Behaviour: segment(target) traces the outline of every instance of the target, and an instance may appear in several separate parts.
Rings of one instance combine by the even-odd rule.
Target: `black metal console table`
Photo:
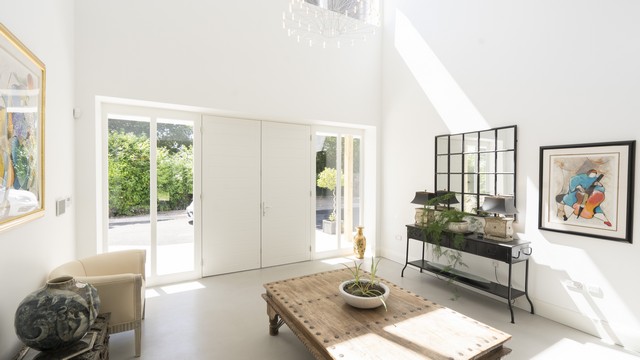
[[[528,294],[528,279],[529,257],[532,252],[530,242],[517,239],[509,242],[500,242],[479,237],[474,234],[466,234],[463,248],[455,250],[503,262],[508,264],[508,282],[506,286],[490,281],[479,281],[473,278],[448,272],[444,269],[425,260],[425,251],[428,243],[434,244],[432,240],[427,238],[422,228],[415,225],[407,225],[407,241],[405,265],[400,273],[403,278],[405,269],[410,265],[417,267],[421,272],[425,270],[452,279],[457,282],[486,292],[507,300],[511,316],[511,322],[514,323],[514,316],[512,304],[512,300],[524,295],[530,304],[531,314],[534,314],[534,308]],[[525,262],[525,284],[524,291],[512,288],[512,264]],[[409,245],[411,240],[422,242],[422,258],[414,261],[409,261]],[[444,238],[440,245],[449,248],[454,247]]]

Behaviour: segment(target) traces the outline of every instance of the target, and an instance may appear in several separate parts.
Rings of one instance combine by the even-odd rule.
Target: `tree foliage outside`
[[[109,217],[131,216],[149,213],[150,203],[150,143],[148,135],[140,132],[136,133],[113,129],[109,130],[108,145]],[[157,148],[157,171],[158,211],[185,209],[191,201],[193,180],[193,146],[173,142]]]

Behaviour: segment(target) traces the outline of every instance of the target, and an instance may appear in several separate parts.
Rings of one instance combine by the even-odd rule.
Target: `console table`
[[[512,300],[524,295],[530,304],[531,314],[534,314],[534,308],[528,294],[528,279],[529,257],[532,252],[530,242],[517,239],[507,242],[501,242],[482,238],[475,234],[464,234],[465,241],[462,249],[456,249],[453,246],[447,238],[442,238],[441,247],[453,248],[460,251],[466,253],[503,262],[508,264],[508,281],[506,285],[470,276],[462,275],[447,271],[431,262],[425,260],[425,252],[427,244],[433,244],[433,240],[427,238],[422,227],[414,225],[407,225],[407,240],[405,265],[400,273],[403,278],[405,269],[410,265],[417,267],[421,272],[425,270],[451,279],[457,282],[494,295],[507,300],[511,316],[511,322],[514,323],[514,316],[512,304]],[[512,268],[513,264],[525,262],[524,291],[512,288]],[[417,260],[409,261],[409,245],[411,240],[422,242],[422,258]]]

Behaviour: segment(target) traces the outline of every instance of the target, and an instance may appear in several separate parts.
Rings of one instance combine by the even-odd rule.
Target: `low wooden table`
[[[348,269],[342,269],[264,284],[267,292],[261,296],[266,300],[270,334],[277,335],[280,327],[285,323],[317,359],[499,359],[512,351],[502,345],[510,339],[510,335],[421,297],[385,280],[380,280],[390,287],[391,293],[387,301],[388,312],[382,307],[367,310],[357,309],[346,304],[339,294],[338,284],[353,277]]]

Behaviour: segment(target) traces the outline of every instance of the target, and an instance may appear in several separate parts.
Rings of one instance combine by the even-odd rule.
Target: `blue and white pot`
[[[29,294],[19,305],[16,311],[14,323],[16,334],[23,343],[32,348],[43,351],[53,350],[67,347],[80,340],[87,332],[97,317],[100,303],[96,288],[89,284],[78,281],[69,276],[49,280],[44,287]]]

